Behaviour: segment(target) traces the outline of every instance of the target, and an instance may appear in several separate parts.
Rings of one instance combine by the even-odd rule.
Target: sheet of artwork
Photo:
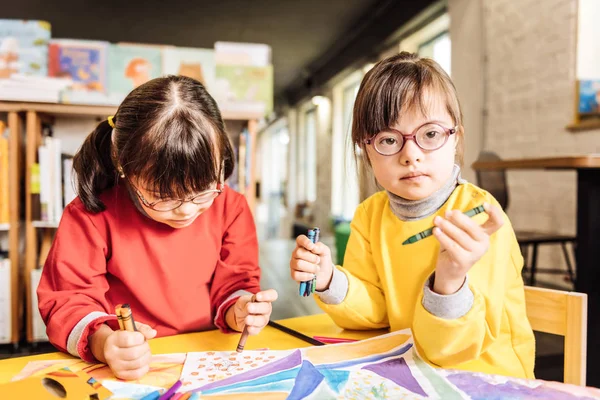
[[[544,381],[518,379],[461,371],[436,369],[423,361],[416,350],[410,331],[406,330],[384,335],[363,341],[283,351],[255,350],[241,353],[229,352],[197,352],[154,356],[149,373],[143,378],[134,382],[119,382],[105,365],[91,365],[78,360],[40,361],[28,364],[18,377],[37,376],[65,366],[75,372],[83,371],[103,384],[117,396],[113,398],[136,397],[157,387],[169,388],[178,378],[184,382],[179,392],[198,391],[203,399],[235,400],[256,399],[266,400],[287,399],[421,399],[514,399],[577,400],[600,399],[600,390]]]
[[[26,378],[30,376],[38,376],[47,374],[65,367],[67,367],[74,372],[83,371],[101,383],[107,380],[112,381],[125,382],[116,378],[108,366],[104,364],[90,364],[80,360],[55,360],[51,361],[34,361],[27,364],[26,366],[12,381]],[[127,384],[136,384],[157,387],[169,387],[179,379],[185,359],[187,353],[172,353],[174,354],[156,355],[152,356],[149,372],[145,376],[138,380],[134,381],[127,381]],[[104,386],[115,388],[116,387],[122,388],[123,385],[114,385],[108,384]]]
[[[600,390],[550,382],[516,379],[468,372],[436,369],[424,362],[418,355],[410,331],[405,330],[358,342],[307,348],[290,351],[246,351],[241,354],[225,352],[188,353],[181,377],[184,383],[180,391],[198,391],[203,398],[226,399],[250,399],[259,397],[263,400],[272,399],[416,399],[491,399],[498,398],[527,399],[534,398],[575,400],[600,398]]]

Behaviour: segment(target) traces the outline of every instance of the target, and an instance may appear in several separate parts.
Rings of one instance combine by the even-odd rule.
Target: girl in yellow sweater
[[[366,165],[371,167],[377,181],[385,190],[375,194],[360,204],[353,219],[343,267],[332,264],[330,249],[322,243],[313,244],[306,236],[299,236],[290,262],[292,278],[298,282],[311,280],[316,273],[317,303],[339,326],[349,329],[375,329],[389,327],[392,331],[411,327],[417,348],[428,362],[437,366],[520,377],[533,378],[534,354],[534,336],[526,315],[523,281],[521,277],[523,259],[510,222],[495,199],[487,192],[461,179],[460,170],[463,148],[462,115],[455,87],[446,73],[434,61],[403,52],[380,62],[366,74],[359,89],[353,112],[352,139]],[[482,205],[486,211],[471,218],[462,213]],[[417,235],[433,226],[432,236]]]

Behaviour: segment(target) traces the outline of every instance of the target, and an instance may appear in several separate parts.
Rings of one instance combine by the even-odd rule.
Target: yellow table
[[[224,334],[217,330],[202,332],[192,333],[154,339],[149,342],[153,354],[161,354],[185,352],[235,350],[239,340],[239,334]],[[311,337],[315,335],[356,339],[364,339],[386,333],[386,330],[374,331],[350,331],[344,330],[335,325],[329,316],[325,314],[320,314],[311,316],[301,317],[278,321],[281,324]],[[310,344],[267,325],[259,335],[248,337],[245,348],[249,350],[263,348],[268,348],[272,350],[281,350],[311,346]],[[8,382],[25,367],[28,362],[39,360],[74,359],[71,355],[57,352],[30,356],[0,360],[0,384]]]

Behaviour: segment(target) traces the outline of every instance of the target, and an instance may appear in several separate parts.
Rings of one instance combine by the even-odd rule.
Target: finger
[[[144,335],[140,332],[118,331],[114,333],[116,336],[115,341],[115,345],[121,348],[126,348],[138,346],[145,343],[145,339]]]
[[[473,219],[469,217],[460,211],[455,210],[446,212],[446,219],[448,220],[468,234],[473,240],[478,241],[482,241],[486,239],[486,234],[480,225],[476,223]]]
[[[477,244],[469,235],[457,226],[452,222],[448,220],[438,216],[434,220],[434,225],[441,229],[443,233],[459,246],[467,250],[472,251]]]
[[[317,254],[313,254],[313,253],[303,248],[299,248],[294,252],[293,257],[294,259],[307,261],[307,262],[315,264],[319,264],[320,262],[320,258]]]
[[[319,272],[320,268],[318,265],[302,260],[297,260],[293,266],[291,267],[295,270],[299,272],[306,272],[314,274]]]
[[[141,332],[144,336],[146,340],[152,339],[156,336],[157,332],[156,330],[152,328],[148,325],[142,323],[136,322],[136,326],[139,332]]]
[[[118,371],[115,370],[115,375],[119,378],[125,380],[136,380],[141,378],[147,373],[149,369],[149,365],[148,365],[136,370]]]
[[[260,303],[261,302],[267,302],[269,303],[274,301],[278,299],[278,294],[276,290],[274,289],[269,289],[262,291],[258,292],[255,296],[255,300]]]
[[[150,351],[149,345],[145,342],[139,346],[124,348],[117,348],[117,349],[113,356],[118,360],[129,361],[135,360],[141,357],[145,353]]]
[[[297,237],[296,242],[297,246],[301,248],[303,248],[309,251],[311,251],[314,249],[315,245],[306,235],[301,235]]]
[[[262,315],[249,315],[244,319],[245,324],[248,328],[249,329],[253,327],[256,328],[256,327],[261,328],[268,324],[269,319],[268,316]]]
[[[436,226],[433,231],[434,235],[438,240],[442,248],[449,253],[450,257],[454,260],[460,260],[464,255],[464,250],[453,240],[449,236],[445,234],[443,230]]]
[[[312,253],[317,255],[322,258],[326,257],[330,257],[331,252],[328,246],[321,242],[317,242],[312,250]]]
[[[151,353],[149,349],[139,357],[135,359],[131,360],[118,360],[115,362],[113,362],[113,368],[123,371],[130,371],[140,369],[150,364],[151,357]]]
[[[497,231],[503,226],[504,222],[504,218],[501,209],[488,203],[484,203],[484,208],[489,217],[487,221],[482,225],[483,230],[490,236]]]
[[[316,274],[304,272],[293,271],[291,275],[293,280],[297,282],[305,282],[313,280]]]
[[[248,303],[247,308],[247,310],[248,314],[257,315],[266,314],[270,314],[271,310],[272,310],[272,306],[270,302],[262,302],[258,303]]]

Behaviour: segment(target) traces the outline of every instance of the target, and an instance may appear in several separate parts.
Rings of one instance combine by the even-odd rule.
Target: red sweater
[[[253,218],[244,196],[227,187],[214,203],[189,226],[181,229],[175,229],[144,216],[136,208],[124,186],[108,190],[100,196],[107,210],[96,214],[87,212],[78,197],[66,207],[45,265],[37,292],[40,312],[46,325],[49,339],[55,346],[87,361],[95,361],[88,345],[88,338],[105,321],[114,329],[118,329],[114,310],[118,303],[127,303],[131,305],[135,320],[150,325],[161,336],[211,329],[216,326],[227,332],[224,314],[228,307],[244,292],[257,293],[259,288],[258,246]]]

